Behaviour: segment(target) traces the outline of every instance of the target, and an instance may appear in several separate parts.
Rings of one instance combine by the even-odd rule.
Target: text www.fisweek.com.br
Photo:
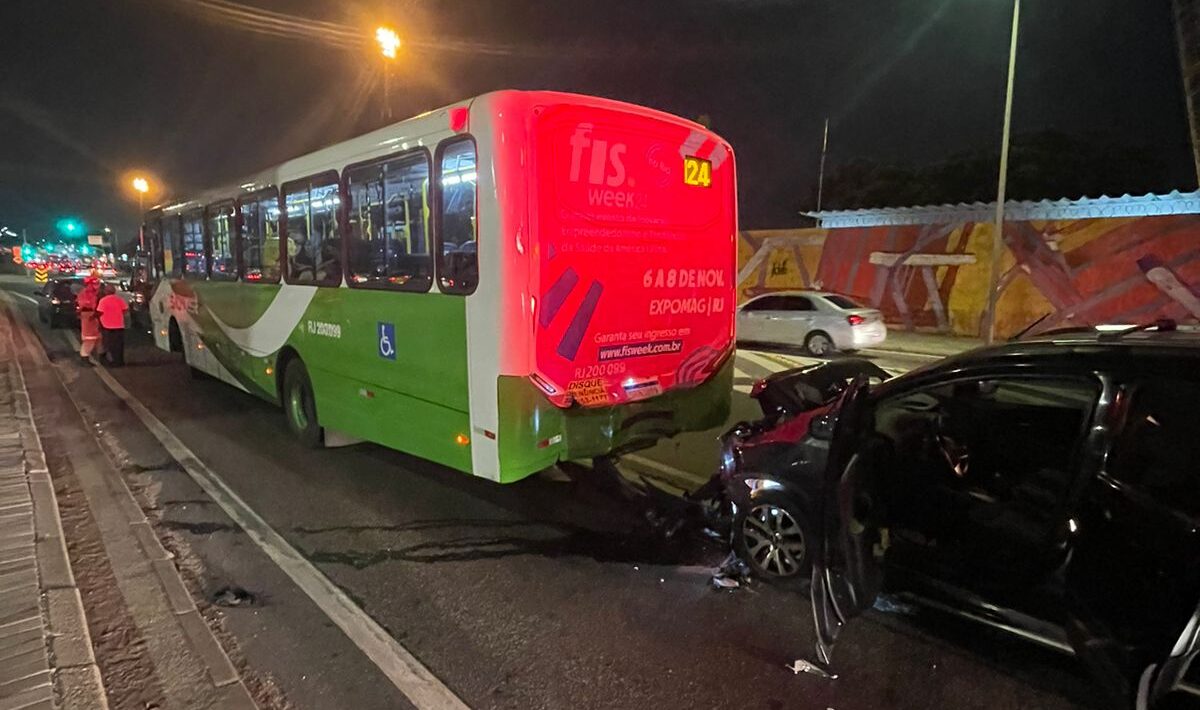
[[[681,351],[683,346],[683,340],[667,340],[663,341],[657,341],[607,346],[599,348],[598,357],[600,361],[605,361],[652,355],[676,353]]]

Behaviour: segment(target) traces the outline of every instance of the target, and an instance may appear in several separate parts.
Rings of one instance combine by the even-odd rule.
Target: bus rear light
[[[453,108],[449,110],[449,129],[455,133],[461,133],[467,129],[469,112],[467,108],[463,107]]]
[[[168,334],[167,330],[164,329],[159,331],[161,336],[166,337]]]
[[[455,436],[455,443],[461,446],[467,446],[470,442],[469,437],[461,433]]]
[[[495,432],[488,430],[483,431],[485,437],[491,440],[496,440],[497,436]]]
[[[265,373],[268,377],[272,375],[274,371],[272,367],[266,367],[265,369]]]
[[[848,325],[855,326],[860,325],[864,323],[866,319],[862,316],[857,314],[852,314],[847,317]]]
[[[548,395],[555,395],[559,392],[555,387],[535,373],[530,375],[530,379],[541,389]]]
[[[562,434],[556,434],[556,435],[540,441],[536,444],[538,449],[544,449],[561,442],[562,440]]]

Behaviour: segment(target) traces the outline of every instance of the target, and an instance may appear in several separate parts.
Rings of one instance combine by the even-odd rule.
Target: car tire
[[[811,531],[807,510],[793,498],[781,492],[768,490],[757,493],[746,506],[740,507],[734,517],[732,542],[735,552],[748,566],[755,577],[771,583],[793,585],[809,580],[811,568],[811,545],[816,541]]]
[[[323,441],[323,430],[318,423],[317,412],[312,385],[304,363],[297,359],[288,364],[284,374],[281,397],[287,423],[290,430],[303,445],[309,448],[320,448]]]
[[[813,331],[805,338],[804,345],[806,352],[810,355],[816,357],[824,357],[834,353],[835,347],[832,339],[828,334],[823,331]]]

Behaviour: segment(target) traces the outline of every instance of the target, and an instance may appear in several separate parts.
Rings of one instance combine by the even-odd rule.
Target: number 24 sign
[[[684,183],[687,185],[705,187],[711,187],[712,181],[712,166],[709,160],[693,156],[684,156]]]

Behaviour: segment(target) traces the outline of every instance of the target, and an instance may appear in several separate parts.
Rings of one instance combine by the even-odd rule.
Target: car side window
[[[811,311],[815,310],[813,303],[809,298],[801,296],[789,296],[785,297],[780,297],[781,305],[774,310],[795,311]]]
[[[1076,472],[1077,452],[1099,392],[1098,383],[1089,379],[1014,377],[987,379],[962,379],[906,392],[881,400],[874,411],[874,430],[893,482],[892,509],[927,539],[995,542],[1010,563],[1047,544],[1059,531],[1055,518]]]
[[[1158,502],[1193,518],[1200,518],[1200,473],[1195,465],[1200,458],[1200,437],[1196,436],[1195,405],[1200,394],[1200,383],[1180,380],[1157,380],[1138,383],[1132,388],[1132,399],[1125,425],[1116,442],[1108,469],[1109,474],[1121,481],[1135,486]]]
[[[748,302],[742,309],[745,312],[753,312],[765,310],[764,303],[771,299],[767,298],[762,298]]]

